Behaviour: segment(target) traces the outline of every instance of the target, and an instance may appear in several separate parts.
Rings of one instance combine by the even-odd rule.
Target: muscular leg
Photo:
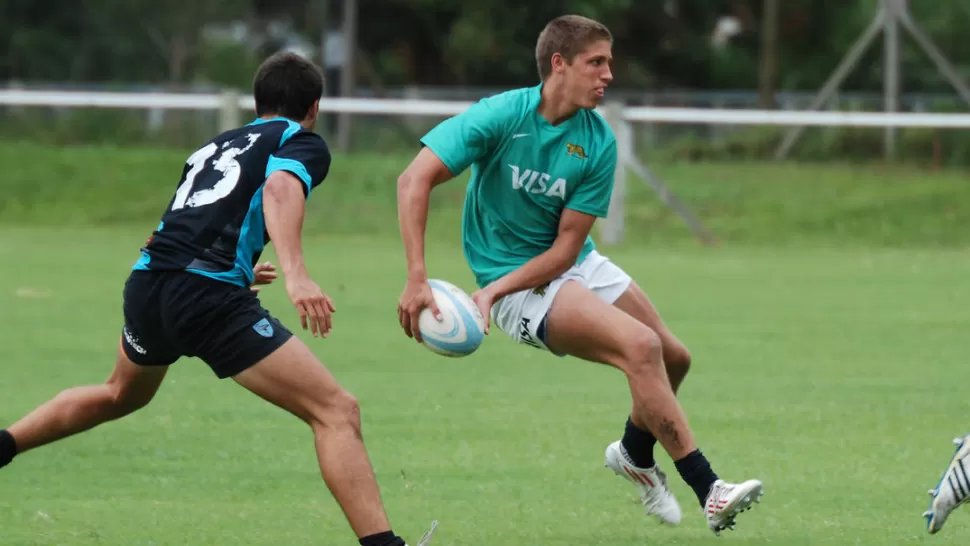
[[[300,418],[310,426],[314,435],[319,464],[325,482],[344,512],[353,530],[359,538],[388,534],[391,528],[381,500],[378,485],[362,437],[359,407],[354,397],[340,386],[332,375],[302,341],[292,336],[275,352],[254,366],[233,377],[236,382],[266,400]],[[389,541],[388,544],[405,544]]]
[[[672,391],[676,394],[688,371],[691,363],[691,356],[684,344],[676,337],[664,323],[655,307],[644,292],[636,283],[632,282],[622,295],[614,302],[615,306],[652,330],[659,336],[662,349],[662,356]],[[631,461],[637,466],[643,468],[651,468],[655,464],[654,447],[657,441],[646,423],[639,419],[634,410],[627,421],[622,443]]]
[[[547,316],[547,343],[551,349],[589,361],[614,366],[627,376],[633,404],[632,421],[640,432],[649,432],[658,440],[673,460],[682,478],[694,491],[701,505],[717,478],[706,459],[698,449],[686,418],[672,389],[663,362],[661,340],[656,332],[618,308],[605,302],[593,292],[576,282],[568,281],[558,292]]]
[[[654,331],[660,338],[662,349],[662,354],[671,388],[676,393],[688,372],[691,364],[691,355],[685,346],[671,331],[663,321],[655,307],[640,286],[633,282],[621,296],[615,301],[614,305]]]
[[[621,371],[627,376],[633,400],[635,420],[644,425],[655,434],[665,449],[675,461],[684,457],[697,448],[684,414],[674,394],[663,363],[661,340],[656,332],[618,308],[608,304],[580,284],[571,281],[565,283],[556,296],[547,317],[547,344],[555,351],[590,361],[613,366]]]
[[[733,528],[736,515],[747,509],[761,497],[762,485],[759,480],[748,480],[739,484],[727,483],[717,477],[707,460],[697,447],[686,418],[676,398],[665,370],[660,337],[655,331],[574,281],[568,281],[560,288],[547,315],[547,344],[553,350],[590,361],[610,365],[624,372],[628,379],[633,400],[633,416],[658,439],[673,460],[680,475],[693,490],[704,511],[709,528],[717,533],[726,528]],[[641,498],[650,512],[674,522],[679,520],[679,508],[672,508],[673,501],[662,477],[659,485],[643,473],[620,464],[641,487]]]
[[[105,384],[99,385],[73,387],[62,392],[21,419],[6,430],[15,443],[16,453],[21,453],[90,429],[103,423],[123,417],[143,407],[149,403],[159,388],[167,370],[164,366],[152,367],[136,365],[127,358],[119,347],[115,368]],[[0,452],[0,467],[4,459],[4,454]]]

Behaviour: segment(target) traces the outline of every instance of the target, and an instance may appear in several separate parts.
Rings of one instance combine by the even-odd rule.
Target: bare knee
[[[131,385],[110,381],[105,385],[108,388],[109,396],[107,400],[110,407],[111,418],[119,418],[125,416],[145,407],[153,398],[156,391],[154,390],[147,391],[143,389],[138,389]]]
[[[678,342],[673,344],[665,345],[663,351],[664,359],[668,372],[671,376],[675,375],[681,377],[685,376],[689,371],[691,364],[691,355],[687,348],[681,343]]]
[[[361,433],[361,416],[359,403],[353,395],[344,389],[340,389],[316,406],[309,416],[309,423],[315,431],[326,430],[349,430],[358,437]]]
[[[624,371],[631,377],[638,376],[652,375],[662,371],[663,367],[663,348],[660,336],[651,328],[644,326],[636,331],[638,332],[630,338],[623,350],[622,358]]]

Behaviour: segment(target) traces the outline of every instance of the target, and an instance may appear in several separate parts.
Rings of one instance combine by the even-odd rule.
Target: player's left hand
[[[489,333],[490,321],[490,311],[496,297],[487,285],[486,287],[475,292],[471,296],[473,300],[478,306],[483,316],[485,325],[484,333],[487,335]]]
[[[254,275],[254,281],[251,289],[257,293],[259,290],[258,285],[266,285],[272,283],[278,276],[276,272],[276,266],[270,262],[266,262],[255,265],[253,269]]]

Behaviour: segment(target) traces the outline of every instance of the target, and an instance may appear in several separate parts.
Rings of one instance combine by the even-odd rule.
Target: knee
[[[691,355],[687,348],[682,343],[678,343],[664,347],[664,359],[669,372],[674,373],[681,376],[685,376],[689,371],[691,364]]]
[[[651,328],[643,326],[628,341],[623,351],[623,366],[627,374],[631,376],[639,376],[657,373],[662,370],[663,360],[663,348],[660,336]]]
[[[355,435],[360,436],[361,426],[360,406],[356,398],[346,390],[340,389],[323,403],[319,405],[310,417],[310,424],[315,430],[324,429],[350,429]]]
[[[137,389],[129,385],[109,382],[108,385],[110,396],[109,401],[114,418],[123,417],[147,406],[153,398],[155,393],[155,390],[147,391]]]

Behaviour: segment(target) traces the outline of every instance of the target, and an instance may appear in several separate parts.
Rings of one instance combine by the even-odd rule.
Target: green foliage
[[[5,7],[13,15],[0,18],[0,35],[7,36],[6,55],[0,56],[0,79],[43,80],[57,82],[87,82],[106,81],[183,83],[191,79],[192,69],[201,52],[201,36],[205,25],[247,18],[251,2],[247,0],[179,0],[160,2],[149,0],[106,0],[80,3],[68,0],[6,0]]]
[[[246,91],[252,88],[253,76],[261,61],[250,49],[241,44],[222,39],[214,39],[205,42],[199,60],[199,79],[204,82],[218,85],[222,87]]]
[[[617,87],[667,87],[705,89],[755,88],[761,52],[761,0],[680,0],[675,3],[626,0],[488,0],[457,2],[452,0],[360,0],[359,45],[377,70],[376,77],[384,83],[453,84],[484,86],[526,85],[535,82],[534,47],[539,30],[552,18],[567,12],[594,17],[608,25],[614,34]],[[339,14],[327,14],[319,4],[298,0],[271,2],[252,0],[179,0],[175,3],[144,0],[111,0],[83,4],[68,0],[5,0],[6,16],[0,19],[0,78],[80,82],[96,81],[182,83],[193,81],[235,82],[242,79],[218,60],[228,52],[211,50],[202,39],[205,28],[233,21],[248,23],[252,34],[247,49],[263,54],[259,33],[269,17],[290,22],[293,35],[318,44],[323,27],[337,27]],[[780,90],[813,90],[821,85],[875,15],[876,0],[786,0],[780,3],[779,84]],[[914,16],[946,55],[960,65],[964,55],[964,38],[970,31],[970,10],[964,2],[922,2],[911,2]],[[931,92],[952,91],[925,55],[903,31],[904,90]],[[847,79],[845,89],[880,91],[882,75],[882,40],[877,40]],[[719,17],[732,14],[742,22],[742,32],[724,49],[713,48],[709,41]],[[238,65],[240,72],[251,64],[248,60]]]

